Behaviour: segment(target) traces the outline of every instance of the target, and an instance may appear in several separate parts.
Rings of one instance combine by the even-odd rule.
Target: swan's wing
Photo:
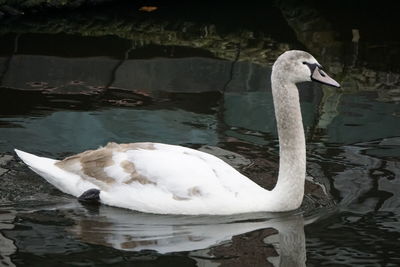
[[[165,209],[177,209],[181,214],[184,207],[195,209],[203,205],[214,206],[219,203],[223,206],[234,204],[248,198],[256,199],[263,189],[220,159],[212,155],[199,151],[179,146],[151,143],[117,144],[111,143],[106,146],[97,150],[89,151],[65,159],[55,164],[60,168],[81,176],[85,180],[92,182],[102,190],[101,200],[107,204],[145,211],[163,213],[156,207],[163,208],[165,213],[173,213],[172,210],[165,212]]]

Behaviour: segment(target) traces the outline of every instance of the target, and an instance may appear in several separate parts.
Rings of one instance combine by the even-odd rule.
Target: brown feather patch
[[[67,171],[80,175],[84,179],[89,179],[91,178],[104,183],[109,184],[116,182],[112,177],[108,176],[104,169],[105,168],[114,164],[114,162],[112,159],[112,155],[113,151],[105,148],[101,148],[97,150],[89,150],[79,154],[68,157],[63,160],[56,163],[56,167],[57,166]]]
[[[99,149],[85,155],[81,157],[80,162],[82,166],[82,169],[85,175],[95,178],[99,180],[108,184],[114,183],[115,179],[111,177],[105,172],[105,168],[113,165],[114,163],[113,158],[112,160],[113,151],[106,149]]]
[[[104,147],[94,150],[90,150],[68,157],[63,160],[56,163],[55,165],[65,170],[79,175],[84,179],[90,180],[92,182],[101,187],[105,184],[111,184],[115,183],[115,179],[111,177],[105,172],[105,168],[111,166],[115,163],[112,158],[114,152],[125,152],[131,150],[154,150],[155,148],[154,144],[150,143],[141,143],[119,144],[111,142]],[[133,164],[129,166],[125,163],[123,167],[125,171],[130,171],[131,175],[131,179],[124,183],[130,183],[137,181],[143,184],[156,184],[137,173]]]
[[[125,152],[129,150],[141,150],[139,149],[146,150],[155,150],[155,147],[153,143],[145,143],[147,142],[137,143],[119,144],[113,142],[109,142],[104,148],[112,149],[112,150],[120,152]]]
[[[182,201],[190,200],[192,198],[186,197],[181,197],[174,194],[173,193],[173,197],[171,197],[175,200]]]
[[[202,193],[200,189],[198,188],[200,187],[195,186],[188,189],[188,195],[191,196],[202,196]]]
[[[124,170],[124,171],[130,174],[130,179],[124,182],[125,184],[129,184],[133,182],[138,182],[142,184],[151,184],[156,185],[156,183],[150,180],[146,177],[138,173],[133,163],[127,160],[123,160],[120,165]]]
[[[202,196],[202,193],[199,187],[195,186],[187,189],[187,197],[185,197],[179,196],[175,194],[174,193],[172,198],[175,200],[183,201],[192,199],[192,197],[198,197]]]

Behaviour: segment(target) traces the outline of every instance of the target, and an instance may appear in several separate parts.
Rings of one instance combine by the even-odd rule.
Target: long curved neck
[[[283,76],[285,72],[278,69],[274,66],[271,77],[273,98],[279,139],[280,155],[278,180],[273,192],[279,196],[280,201],[277,205],[277,209],[286,210],[297,209],[301,204],[303,198],[306,166],[306,155],[305,138],[302,120],[298,89],[295,84],[287,81]]]

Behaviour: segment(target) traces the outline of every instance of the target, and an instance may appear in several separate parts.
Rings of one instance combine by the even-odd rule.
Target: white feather
[[[80,196],[83,192],[92,188],[98,188],[98,187],[84,180],[79,176],[75,174],[65,171],[59,168],[54,164],[58,162],[57,160],[41,157],[15,149],[16,153],[33,171],[41,176],[48,182],[65,193],[70,194],[76,197]]]

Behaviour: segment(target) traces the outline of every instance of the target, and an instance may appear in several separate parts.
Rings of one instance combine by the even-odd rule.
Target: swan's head
[[[285,79],[295,83],[305,82],[310,81],[315,81],[327,85],[336,87],[340,87],[340,84],[326,74],[322,69],[322,67],[314,57],[310,54],[306,52],[298,50],[291,50],[286,52],[279,56],[272,68],[281,73],[279,75],[283,75]]]

